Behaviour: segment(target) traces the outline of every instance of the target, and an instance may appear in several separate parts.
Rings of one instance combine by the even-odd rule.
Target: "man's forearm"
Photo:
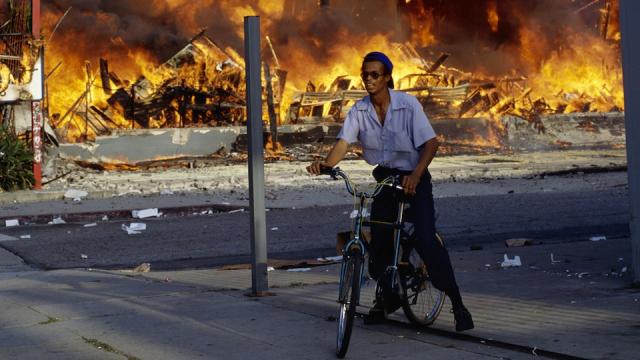
[[[418,164],[414,170],[414,173],[420,176],[422,176],[432,161],[436,154],[439,146],[439,142],[436,138],[432,138],[424,144],[424,146],[420,153],[420,157],[418,163]]]
[[[348,144],[344,139],[339,139],[326,157],[325,162],[328,166],[333,167],[337,165],[345,156],[348,148]]]

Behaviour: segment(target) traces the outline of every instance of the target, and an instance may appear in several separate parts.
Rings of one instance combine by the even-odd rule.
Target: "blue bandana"
[[[384,53],[380,52],[369,52],[364,58],[363,62],[379,61],[380,62],[384,65],[385,69],[385,71],[389,74],[391,74],[393,69],[393,65],[391,61]]]

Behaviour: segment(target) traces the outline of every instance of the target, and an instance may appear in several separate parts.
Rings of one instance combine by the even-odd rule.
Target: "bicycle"
[[[394,228],[394,253],[393,262],[387,268],[381,282],[379,279],[376,286],[376,294],[384,302],[395,295],[399,298],[403,311],[410,322],[418,326],[428,326],[436,320],[442,308],[445,298],[444,293],[432,286],[425,264],[412,246],[415,240],[412,224],[404,221],[406,199],[398,177],[390,177],[377,184],[372,193],[358,191],[343,171],[339,167],[322,169],[321,174],[330,175],[334,180],[343,179],[348,192],[358,200],[355,204],[354,230],[350,239],[342,248],[342,261],[338,294],[339,311],[337,322],[336,356],[341,359],[346,355],[351,336],[356,309],[359,304],[361,286],[364,279],[364,267],[367,244],[362,238],[362,228],[373,224],[388,226]],[[385,185],[401,193],[396,221],[392,223],[365,221],[364,211],[367,199],[372,199],[380,193]],[[439,242],[443,240],[437,234]]]

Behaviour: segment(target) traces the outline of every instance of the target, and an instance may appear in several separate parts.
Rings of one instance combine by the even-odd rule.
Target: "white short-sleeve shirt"
[[[413,171],[419,162],[420,151],[425,143],[436,135],[419,101],[413,96],[402,92],[389,89],[391,102],[386,115],[384,127],[380,122],[369,96],[365,97],[357,102],[349,111],[342,128],[337,137],[351,143],[359,140],[363,148],[363,157],[370,165],[379,165],[406,171]]]

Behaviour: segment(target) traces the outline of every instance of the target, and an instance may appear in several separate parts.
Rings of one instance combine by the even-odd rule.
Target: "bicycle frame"
[[[398,267],[398,257],[400,252],[402,228],[405,204],[404,195],[398,203],[398,215],[395,222],[391,223],[371,221],[365,222],[363,214],[364,205],[367,198],[373,198],[381,191],[382,185],[389,185],[398,191],[403,189],[395,182],[392,184],[379,184],[379,187],[370,195],[363,192],[356,192],[351,186],[346,175],[338,168],[332,170],[331,176],[335,179],[339,176],[344,179],[349,192],[359,198],[354,225],[353,236],[343,247],[342,252],[344,257],[341,269],[339,289],[338,302],[345,301],[343,291],[344,285],[346,257],[351,253],[351,249],[356,246],[359,248],[360,254],[364,259],[366,251],[366,245],[361,238],[361,231],[363,226],[368,226],[375,224],[390,226],[394,227],[394,255],[392,264],[386,269],[392,271],[392,288],[396,286],[396,275]],[[360,283],[364,272],[360,271]],[[365,266],[363,261],[361,266]],[[359,302],[359,293],[357,298]]]
[[[339,302],[344,300],[344,294],[343,294],[345,274],[346,268],[345,270],[346,257],[350,256],[352,247],[358,246],[361,255],[364,259],[365,253],[365,244],[360,236],[364,218],[362,213],[366,199],[365,195],[360,193],[356,216],[354,220],[354,234],[350,240],[342,248],[343,260],[341,268],[338,301]],[[360,271],[360,284],[362,281],[363,272]],[[360,293],[356,295],[359,303]],[[364,267],[364,261],[360,266]]]

